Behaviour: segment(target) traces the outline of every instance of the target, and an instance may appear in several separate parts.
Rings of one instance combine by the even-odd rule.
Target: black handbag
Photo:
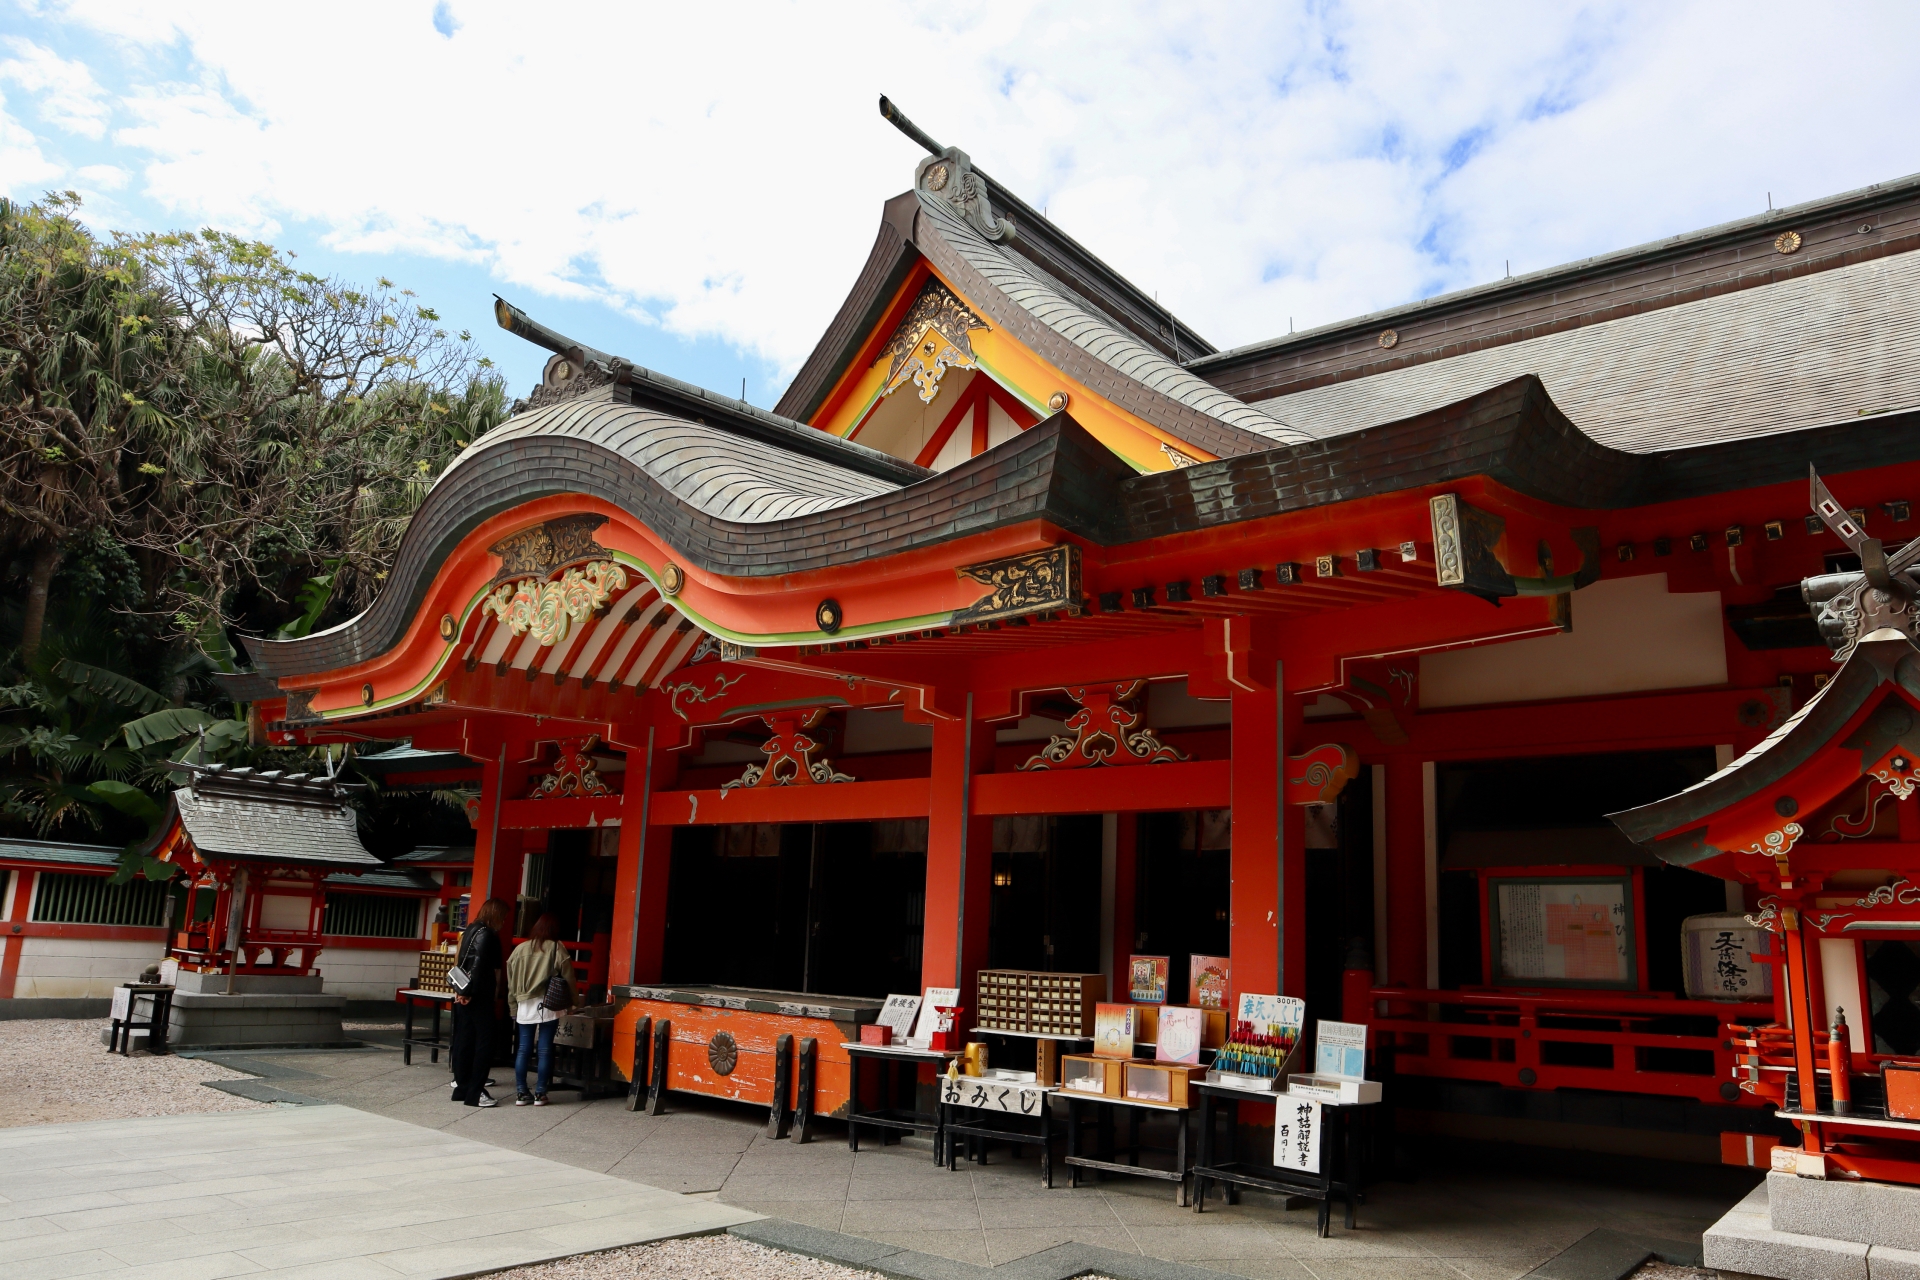
[[[472,983],[472,975],[465,966],[476,961],[482,948],[478,943],[478,929],[485,926],[479,926],[467,931],[467,936],[463,938],[461,950],[454,965],[449,968],[447,975],[449,985],[456,994],[463,994]]]
[[[546,1009],[558,1012],[570,1008],[571,1004],[570,982],[563,972],[551,977],[541,1000],[541,1006]],[[569,962],[563,958],[563,963]]]

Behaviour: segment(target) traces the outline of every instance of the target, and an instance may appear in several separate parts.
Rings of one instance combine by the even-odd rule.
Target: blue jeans
[[[557,1019],[539,1023],[517,1023],[518,1037],[515,1064],[515,1079],[517,1093],[528,1093],[526,1077],[528,1063],[536,1035],[538,1040],[537,1086],[532,1092],[537,1095],[545,1095],[548,1091],[552,1061],[554,1040],[558,1025]]]

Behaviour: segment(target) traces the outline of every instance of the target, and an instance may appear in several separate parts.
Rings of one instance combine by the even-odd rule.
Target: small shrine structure
[[[1917,978],[1911,941],[1920,931],[1920,689],[1919,538],[1893,553],[1867,533],[1815,475],[1811,503],[1822,522],[1849,546],[1861,569],[1809,578],[1801,591],[1836,647],[1841,667],[1805,705],[1747,753],[1701,783],[1653,804],[1611,816],[1621,830],[1668,862],[1752,887],[1756,906],[1745,922],[1782,942],[1762,958],[1780,965],[1771,1026],[1728,1025],[1725,1035],[1741,1051],[1733,1073],[1742,1092],[1769,1103],[1800,1132],[1799,1144],[1773,1148],[1770,1184],[1757,1203],[1773,1233],[1821,1236],[1870,1247],[1897,1243],[1860,1234],[1887,1210],[1836,1192],[1819,1193],[1823,1207],[1809,1221],[1799,1180],[1920,1185],[1920,1023],[1910,999]],[[1718,1259],[1709,1233],[1708,1264],[1759,1274],[1794,1274],[1795,1259],[1751,1251],[1788,1248],[1743,1228],[1738,1211],[1714,1230],[1723,1237]],[[1920,1191],[1900,1200],[1907,1213],[1920,1213]]]
[[[355,787],[329,776],[181,762],[173,767],[192,776],[188,784],[172,792],[162,827],[144,852],[180,868],[187,895],[172,931],[167,967],[178,971],[170,1042],[176,1045],[325,1043],[340,1040],[344,996],[325,996],[319,971],[329,875],[381,869],[382,865],[358,839],[356,811],[346,803]]]

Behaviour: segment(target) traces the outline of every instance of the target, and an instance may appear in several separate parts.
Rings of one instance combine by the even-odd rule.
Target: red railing
[[[1708,1104],[1762,1106],[1765,1101],[1737,1088],[1734,1073],[1736,1052],[1722,1024],[1774,1021],[1772,1002],[1722,1002],[1677,999],[1667,994],[1586,991],[1438,990],[1370,985],[1370,974],[1353,970],[1346,991],[1346,1020],[1369,1023],[1375,1049],[1399,1074],[1494,1083],[1517,1089],[1574,1088],[1693,1098]]]

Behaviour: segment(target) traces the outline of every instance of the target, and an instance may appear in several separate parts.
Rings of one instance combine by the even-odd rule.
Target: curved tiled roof
[[[1295,430],[1272,413],[1248,405],[1189,372],[1102,316],[1091,304],[1072,296],[1065,286],[1040,276],[1021,257],[986,240],[944,199],[918,191],[923,218],[915,242],[929,251],[928,232],[957,255],[969,272],[1045,328],[1148,391],[1167,405],[1215,423],[1217,431],[1193,438],[1193,443],[1223,456],[1253,451],[1270,443],[1305,443],[1313,435]],[[1184,416],[1157,413],[1154,406],[1119,394],[1112,398],[1148,421],[1186,439]],[[998,321],[991,295],[971,299]]]
[[[746,523],[760,523],[810,514],[895,490],[897,485],[818,459],[805,457],[762,441],[617,400],[611,387],[591,394],[519,414],[472,444],[443,471],[436,488],[464,469],[483,464],[490,453],[534,437],[567,437],[600,446],[634,463],[680,500],[709,516]]]
[[[1525,374],[1538,375],[1559,407],[1595,440],[1627,452],[1648,453],[1819,426],[1857,416],[1920,406],[1920,253],[1905,253],[1331,384],[1259,402],[1297,427],[1323,438],[1434,410]]]

